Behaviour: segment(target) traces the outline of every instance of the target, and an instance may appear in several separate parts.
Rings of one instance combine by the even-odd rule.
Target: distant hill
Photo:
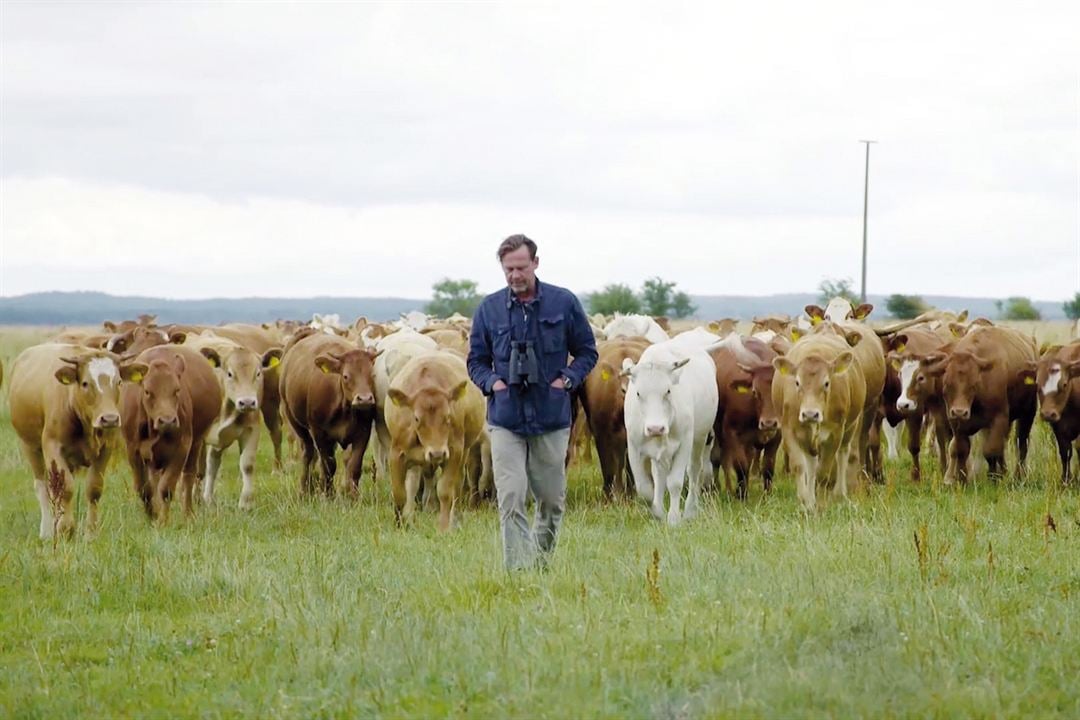
[[[215,324],[226,321],[259,323],[273,321],[279,318],[310,319],[313,313],[338,313],[346,322],[362,315],[381,320],[396,318],[402,313],[423,308],[427,299],[333,297],[176,300],[147,297],[121,297],[95,292],[47,292],[0,298],[0,325],[96,325],[106,319],[117,320],[135,317],[143,313],[156,314],[160,323],[186,323]],[[818,301],[812,292],[763,296],[693,296],[699,318],[713,319],[725,317],[748,319],[756,315],[775,313],[798,314],[805,305]],[[995,299],[939,296],[922,296],[926,302],[937,308],[958,310],[967,309],[974,316],[997,317]],[[1062,304],[1058,302],[1035,301],[1035,305],[1046,320],[1065,319]],[[877,306],[873,317],[886,318],[884,295],[871,295],[869,301]]]

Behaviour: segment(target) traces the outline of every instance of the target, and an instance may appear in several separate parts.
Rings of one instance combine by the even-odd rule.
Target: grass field
[[[0,717],[723,717],[928,717],[1080,716],[1080,490],[1057,488],[1057,459],[1047,427],[1037,423],[1027,479],[946,489],[933,462],[922,487],[909,484],[907,458],[887,464],[888,485],[859,490],[852,502],[833,502],[811,517],[802,513],[788,477],[767,498],[755,482],[748,504],[710,495],[702,516],[674,530],[652,521],[643,505],[602,503],[597,468],[590,463],[570,470],[570,507],[551,570],[509,576],[502,571],[494,509],[464,511],[459,530],[440,537],[430,513],[411,531],[395,529],[388,488],[365,477],[360,500],[301,500],[295,460],[279,475],[270,471],[268,438],[262,437],[255,510],[240,512],[235,448],[229,452],[217,504],[159,530],[147,525],[124,462],[113,463],[102,502],[102,531],[97,539],[43,543],[37,539],[38,510],[27,468],[18,453],[5,398],[0,412]],[[0,356],[5,364],[35,333],[0,332]]]

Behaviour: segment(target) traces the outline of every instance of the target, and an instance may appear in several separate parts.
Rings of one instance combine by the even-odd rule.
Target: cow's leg
[[[1029,407],[1025,407],[1017,419],[1016,426],[1016,433],[1018,453],[1018,462],[1017,469],[1018,475],[1023,475],[1026,470],[1026,464],[1029,446],[1029,439],[1037,408],[1033,401]]]
[[[727,427],[722,430],[722,442],[724,446],[725,464],[725,476],[728,472],[728,467],[733,468],[737,483],[736,490],[736,495],[739,500],[745,501],[748,497],[749,469],[750,464],[745,443],[741,442],[736,431],[732,428]]]
[[[690,469],[688,477],[688,491],[686,503],[683,510],[683,518],[688,520],[698,515],[701,489],[703,478],[707,477],[708,468],[710,464],[711,450],[713,443],[707,442],[703,447],[694,448],[690,463]]]
[[[436,474],[441,472],[436,469],[431,467],[426,467],[422,474],[418,501],[421,505],[424,511],[431,512],[435,512],[438,505],[438,498]]]
[[[260,405],[260,410],[266,427],[270,436],[274,453],[274,466],[276,470],[281,470],[283,466],[281,449],[283,436],[280,405],[281,403],[280,394],[277,388],[277,376],[279,371],[275,369],[264,373],[264,396],[263,401]],[[298,430],[297,435],[302,438],[302,434]]]
[[[208,505],[212,503],[221,462],[224,449],[213,445],[207,444],[206,449],[206,470],[202,492],[202,496],[204,503]]]
[[[192,443],[188,451],[187,458],[181,473],[181,499],[182,507],[185,517],[190,517],[193,513],[193,496],[198,481],[200,468],[205,468],[204,442],[200,439]]]
[[[336,449],[336,442],[324,433],[318,433],[313,436],[318,454],[322,477],[322,489],[325,496],[332,496],[334,489],[334,478],[337,470]]]
[[[640,499],[651,503],[654,490],[654,485],[651,473],[651,461],[638,450],[632,447],[628,447],[628,460],[634,482],[635,489]]]
[[[855,448],[856,442],[852,436],[842,437],[834,453],[830,453],[825,447],[821,451],[827,455],[835,455],[835,483],[833,487],[833,494],[846,499],[848,495],[848,482],[849,476],[857,474],[861,464],[856,457]]]
[[[99,529],[99,503],[103,493],[104,477],[109,461],[109,452],[105,449],[95,460],[89,468],[85,485],[88,504],[87,515],[84,527],[86,537],[93,537]]]
[[[402,525],[402,512],[406,502],[406,489],[405,485],[406,467],[404,455],[396,452],[388,457],[388,471],[395,512],[395,519],[398,525]]]
[[[52,538],[54,531],[54,520],[52,506],[50,499],[45,466],[41,448],[30,445],[20,439],[20,443],[24,457],[31,466],[35,491],[39,503],[40,513],[39,536],[43,540]]]
[[[54,441],[43,443],[42,452],[45,465],[46,495],[48,499],[51,495],[49,484],[49,475],[55,467],[62,477],[62,487],[58,498],[53,498],[54,506],[59,508],[60,518],[53,517],[54,529],[63,535],[69,536],[74,532],[75,520],[72,507],[72,499],[74,495],[73,471],[64,460],[60,444]]]
[[[240,467],[242,486],[238,506],[242,510],[252,509],[254,494],[254,473],[258,448],[260,432],[258,426],[252,426],[245,429],[238,437],[238,445],[240,453]],[[207,474],[208,480],[210,476],[208,467]],[[210,456],[208,454],[208,466]]]
[[[448,532],[455,523],[455,506],[461,490],[464,466],[464,454],[459,451],[452,451],[437,480],[436,488],[439,505],[439,515],[438,528],[440,532]]]
[[[371,422],[367,421],[365,425],[361,426],[351,445],[350,455],[346,467],[349,492],[356,494],[359,492],[359,484],[362,476],[363,462],[372,433]]]
[[[797,493],[806,511],[811,512],[816,509],[816,483],[821,459],[801,452],[799,456],[794,456],[791,460],[799,466],[799,477]]]
[[[949,444],[949,456],[948,465],[944,477],[944,483],[948,485],[958,482],[966,483],[968,479],[968,464],[971,448],[971,437],[964,433],[955,433]]]
[[[1052,425],[1058,450],[1061,467],[1061,482],[1063,487],[1068,485],[1070,481],[1071,463],[1071,459],[1073,452],[1072,442],[1061,426],[1061,423]]]
[[[618,481],[618,464],[614,444],[608,436],[611,433],[593,433],[593,436],[601,471],[603,492],[606,499],[611,501],[614,497],[615,485]]]
[[[866,467],[868,475],[872,482],[880,483],[884,481],[880,445],[880,433],[881,423],[876,412],[866,412],[864,419],[865,431],[867,440],[866,453]]]
[[[405,495],[404,506],[402,510],[402,520],[403,524],[410,524],[415,520],[416,504],[416,499],[423,476],[423,468],[416,466],[411,466],[406,469],[404,481]]]
[[[891,425],[886,418],[882,423],[881,428],[886,440],[887,449],[886,452],[886,457],[891,460],[897,460],[899,457],[899,448],[901,435],[901,431],[904,421],[902,420],[895,426]]]
[[[765,445],[762,455],[762,460],[761,471],[763,482],[764,491],[767,493],[771,492],[773,480],[775,473],[776,456],[781,443],[781,437],[777,435]]]
[[[688,473],[700,472],[700,467],[695,467],[694,458],[695,453],[691,443],[683,443],[672,459],[665,476],[661,480],[667,487],[669,505],[667,515],[668,524],[673,527],[682,521],[682,492]]]
[[[982,453],[987,462],[989,479],[996,482],[1003,478],[1006,473],[1006,466],[1004,454],[1009,430],[1009,423],[1008,416],[1004,413],[1000,413],[991,420],[990,427],[982,433],[983,437]]]
[[[376,464],[377,472],[385,475],[389,472],[388,468],[390,444],[390,437],[388,429],[384,421],[381,417],[381,413],[378,410],[374,424],[376,439]],[[378,478],[373,475],[373,482]]]
[[[494,483],[492,453],[490,440],[487,435],[485,429],[485,434],[477,444],[481,445],[481,473],[478,485],[478,496],[481,498],[488,498],[492,496]]]
[[[909,452],[912,459],[911,480],[914,484],[921,482],[921,457],[920,459],[923,421],[924,416],[920,413],[912,415],[906,422],[908,430],[907,443]]]

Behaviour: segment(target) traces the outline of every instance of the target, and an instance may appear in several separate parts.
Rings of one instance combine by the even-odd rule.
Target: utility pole
[[[876,144],[878,141],[870,140],[860,140],[859,142],[864,143],[866,147],[865,173],[864,180],[864,204],[863,227],[862,252],[861,285],[861,302],[866,303],[867,296],[866,287],[867,261],[867,220],[868,198],[869,158],[871,144]]]

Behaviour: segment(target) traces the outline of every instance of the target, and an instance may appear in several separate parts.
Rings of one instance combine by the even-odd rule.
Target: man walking
[[[538,281],[535,274],[539,262],[536,243],[523,235],[511,235],[500,244],[497,253],[508,287],[487,296],[477,309],[473,319],[468,365],[471,380],[487,395],[487,412],[505,565],[509,571],[545,564],[554,548],[565,507],[566,487],[565,460],[571,421],[570,391],[580,386],[598,359],[594,337],[583,308],[574,294],[563,288]],[[525,500],[530,489],[537,501],[533,529],[525,516]]]

